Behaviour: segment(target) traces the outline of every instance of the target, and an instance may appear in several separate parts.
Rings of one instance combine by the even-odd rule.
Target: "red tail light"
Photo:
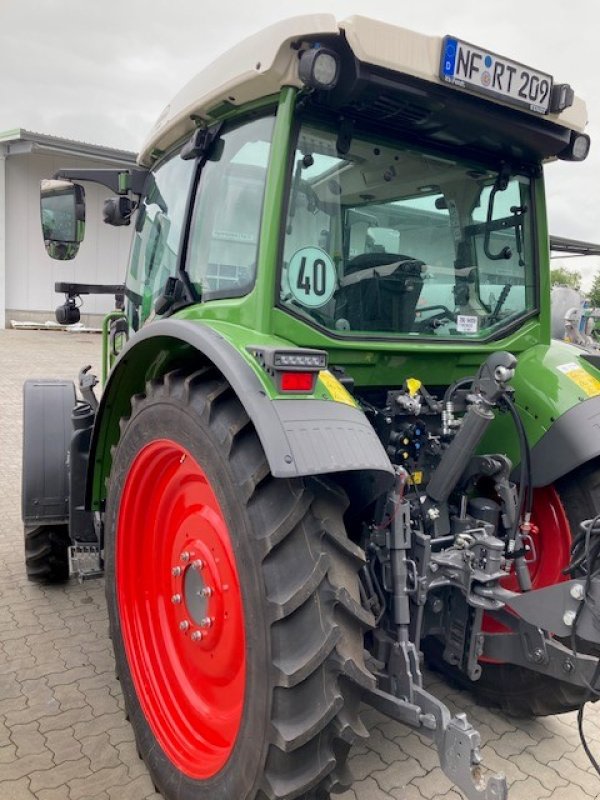
[[[317,373],[313,372],[280,372],[280,390],[286,392],[312,392],[316,379]]]

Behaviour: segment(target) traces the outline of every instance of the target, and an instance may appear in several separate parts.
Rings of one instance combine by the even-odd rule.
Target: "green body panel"
[[[600,371],[581,358],[584,353],[580,348],[554,339],[549,345],[538,345],[529,349],[520,355],[518,366],[512,384],[515,390],[515,401],[524,424],[530,445],[534,446],[558,418],[579,403],[587,400],[600,391]],[[515,437],[513,424],[509,415],[498,415],[481,445],[481,452],[501,452],[507,454],[515,464],[519,461],[518,442]],[[558,367],[573,363],[591,377],[592,383],[599,382],[596,392],[587,391]]]

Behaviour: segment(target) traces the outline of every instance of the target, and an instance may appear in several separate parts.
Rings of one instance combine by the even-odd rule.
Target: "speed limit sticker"
[[[334,261],[329,254],[320,248],[312,246],[308,246],[297,251],[290,260],[287,272],[290,293],[299,304],[309,308],[318,308],[330,301],[336,289],[337,277]]]

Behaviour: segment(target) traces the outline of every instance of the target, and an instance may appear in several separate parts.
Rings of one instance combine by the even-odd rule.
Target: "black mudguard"
[[[166,319],[146,326],[129,341],[114,366],[101,399],[91,444],[90,464],[95,465],[96,475],[89,473],[86,507],[97,509],[110,467],[110,447],[117,441],[119,418],[129,415],[129,399],[135,393],[144,391],[146,380],[157,377],[179,366],[199,366],[207,362],[213,363],[229,382],[254,424],[274,476],[284,478],[335,473],[342,475],[348,490],[354,493],[361,503],[368,502],[393,484],[394,476],[393,467],[377,435],[362,412],[346,404],[323,400],[271,400],[256,374],[236,349],[222,336],[207,324],[174,319]]]
[[[54,524],[69,523],[69,473],[68,456],[73,429],[71,418],[76,399],[74,382],[65,380],[34,380],[25,381],[23,393],[23,456],[22,479],[22,516],[25,526],[31,526],[46,522]]]
[[[600,396],[596,396],[579,403],[560,416],[531,449],[533,485],[537,487],[549,485],[583,464],[600,455]]]

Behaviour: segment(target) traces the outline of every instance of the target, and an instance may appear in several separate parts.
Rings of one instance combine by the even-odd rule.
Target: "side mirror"
[[[76,255],[85,232],[85,193],[83,187],[70,181],[64,180],[41,180],[40,210],[43,238],[47,253],[51,258],[59,260],[72,260]]]

